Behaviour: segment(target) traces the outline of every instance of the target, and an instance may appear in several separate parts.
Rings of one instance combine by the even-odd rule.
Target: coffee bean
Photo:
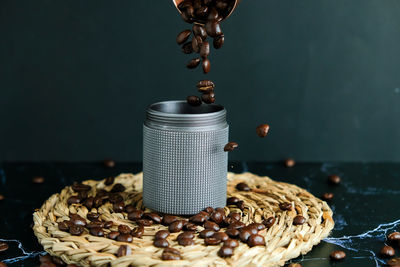
[[[393,245],[397,245],[397,243],[400,247],[400,232],[394,232],[392,233],[387,236],[387,240],[389,244]]]
[[[169,231],[173,233],[180,232],[182,230],[183,226],[183,222],[182,220],[178,220],[173,222],[169,225]]]
[[[206,245],[217,245],[221,243],[222,241],[219,239],[212,237],[208,237],[204,239],[205,246]]]
[[[92,228],[90,228],[90,234],[94,236],[101,237],[105,236],[104,235],[104,232],[102,228],[96,227]]]
[[[139,210],[135,210],[129,213],[128,214],[128,219],[134,221],[141,219],[143,214],[143,211]]]
[[[36,184],[40,184],[44,183],[45,180],[44,177],[40,176],[35,176],[37,177],[33,177],[32,182]]]
[[[207,220],[204,224],[204,228],[206,229],[210,229],[216,231],[216,232],[220,230],[220,229],[219,225],[214,222],[208,221]]]
[[[4,251],[8,250],[9,247],[7,243],[3,242],[0,242],[0,252],[4,252]]]
[[[215,210],[211,215],[210,218],[212,221],[218,224],[221,224],[224,220],[226,217],[225,213],[219,210]]]
[[[202,231],[201,231],[199,235],[199,237],[204,238],[210,237],[216,232],[210,229],[206,229]]]
[[[302,267],[302,265],[298,263],[291,263],[287,266],[290,267]]]
[[[208,80],[201,80],[203,81],[199,81],[197,84],[198,91],[202,93],[208,93],[213,91],[215,87],[215,85],[212,81]]]
[[[211,214],[207,212],[203,211],[201,211],[198,213],[202,215],[207,219],[205,220],[209,220],[211,215],[214,211],[214,209],[211,213]],[[215,209],[216,210],[219,208]]]
[[[88,197],[83,204],[84,206],[90,210],[90,208],[91,210],[94,204],[94,197]]]
[[[227,205],[235,205],[238,201],[239,203],[240,199],[236,197],[231,197],[227,198]]]
[[[162,219],[161,216],[154,212],[149,212],[151,213],[144,213],[143,216],[145,218],[151,219],[153,222],[158,224],[161,223]]]
[[[228,4],[229,3],[219,0],[217,0],[216,3],[216,8],[220,10],[223,10],[223,12],[226,8],[227,10]]]
[[[209,214],[213,214],[211,213],[214,212],[214,208],[212,207],[206,207],[203,211]]]
[[[153,244],[155,247],[164,248],[169,246],[169,242],[165,239],[155,239],[153,243]]]
[[[237,221],[235,222],[230,224],[227,228],[230,229],[240,229],[246,226],[243,222],[239,221]]]
[[[215,96],[214,92],[210,92],[208,93],[204,93],[201,98],[203,102],[207,104],[211,104],[215,102]]]
[[[112,204],[113,203],[123,202],[123,197],[118,193],[110,193],[109,196],[109,200]]]
[[[162,220],[162,224],[165,225],[170,225],[170,224],[178,219],[176,216],[172,215],[164,215]]]
[[[192,69],[196,68],[200,63],[200,58],[195,58],[191,60],[187,63],[187,68]]]
[[[195,223],[201,225],[206,221],[206,217],[203,214],[199,213],[195,215],[194,215],[191,217],[189,219],[190,222]]]
[[[108,238],[114,240],[118,237],[119,233],[118,231],[113,231],[109,232],[106,236]]]
[[[231,142],[227,143],[224,147],[224,151],[226,152],[230,152],[234,150],[234,149],[238,147],[238,144],[235,142]]]
[[[115,162],[113,160],[109,159],[105,159],[103,162],[103,165],[106,167],[111,168],[115,167]]]
[[[67,231],[69,230],[69,226],[64,220],[63,222],[59,222],[58,225],[59,230],[64,231],[68,232]]]
[[[197,96],[191,95],[187,97],[186,100],[189,105],[194,106],[200,106],[202,103],[201,99]]]
[[[169,231],[165,230],[158,230],[160,231],[156,232],[155,237],[155,239],[165,239],[170,235]]]
[[[132,235],[128,234],[119,234],[117,238],[117,241],[121,242],[125,242],[129,243],[132,242],[133,238]]]
[[[118,183],[116,184],[115,184],[111,190],[110,191],[110,192],[115,193],[124,192],[126,190],[125,186],[121,185],[123,184]]]
[[[245,208],[245,205],[243,200],[240,200],[240,201],[236,203],[237,208],[239,208],[242,212]]]
[[[182,233],[177,236],[177,239],[186,238],[188,238],[193,239],[194,237],[194,232],[192,231],[186,231]]]
[[[229,237],[225,232],[217,232],[215,233],[214,233],[212,237],[218,239],[222,241],[225,241],[230,238]]]
[[[341,178],[337,175],[330,175],[328,178],[329,183],[333,185],[336,185],[340,183],[341,182]]]
[[[153,225],[153,221],[148,219],[140,219],[135,222],[139,225],[145,226],[149,226]]]
[[[119,233],[124,234],[129,234],[131,231],[130,227],[126,225],[119,225],[118,228]]]
[[[209,9],[209,13],[207,19],[209,22],[212,21],[217,21],[221,19],[221,17],[219,15],[218,11],[213,7]]]
[[[206,6],[203,6],[199,7],[196,11],[196,13],[195,13],[197,17],[202,18],[207,17],[208,13],[208,7]]]
[[[252,235],[251,230],[244,228],[246,229],[241,229],[240,232],[239,237],[241,241],[246,243],[250,236]]]
[[[91,186],[80,183],[74,183],[71,187],[72,190],[79,193],[80,192],[88,191],[91,190]]]
[[[234,248],[239,246],[239,242],[237,240],[233,239],[228,239],[224,241],[224,246],[226,246]]]
[[[5,196],[1,194],[0,195],[0,201],[4,200],[5,198]]]
[[[120,213],[124,211],[125,207],[124,202],[116,202],[118,203],[114,203],[113,206],[113,211],[116,213]]]
[[[263,224],[268,228],[272,227],[274,224],[276,220],[274,217],[269,217],[263,221]]]
[[[138,227],[132,230],[131,233],[132,236],[137,238],[141,238],[143,236],[144,232],[144,227],[142,226],[138,226]]]
[[[214,37],[213,41],[213,45],[215,49],[219,49],[223,46],[224,42],[224,36],[222,33],[221,35]]]
[[[331,259],[336,261],[344,259],[346,257],[346,253],[343,251],[337,250],[332,252],[331,251],[330,257]]]
[[[79,204],[81,200],[80,199],[78,196],[72,196],[67,199],[67,204],[70,205],[75,204]]]
[[[240,221],[241,217],[240,213],[235,212],[231,212],[228,216],[228,217],[230,220],[228,224],[230,224],[236,221]]]
[[[252,234],[254,235],[250,235],[247,241],[247,242],[250,247],[259,246],[265,246],[265,240],[263,236],[256,234]]]
[[[182,45],[182,49],[181,49],[184,54],[189,54],[193,53],[192,45],[191,42],[186,42],[186,43]]]
[[[214,37],[221,35],[222,33],[219,22],[215,20],[209,20],[205,25],[205,27],[206,31],[209,36]]]
[[[281,203],[279,204],[279,208],[284,211],[288,211],[292,209],[292,204],[288,202],[283,202],[285,203]]]
[[[163,259],[161,260],[180,260],[181,258],[179,254],[172,253],[170,252],[165,252],[165,250],[162,254],[161,258]]]
[[[185,230],[193,231],[197,231],[197,225],[193,223],[189,222],[185,224],[184,227]]]
[[[210,52],[210,47],[209,42],[205,41],[201,44],[200,51],[200,55],[203,59],[207,58]]]
[[[236,186],[236,189],[240,191],[251,191],[251,189],[246,183],[242,182],[240,184],[239,182]]]
[[[187,29],[185,30],[184,30],[178,34],[176,38],[176,42],[180,45],[186,42],[190,36],[191,34],[191,30]]]
[[[251,224],[249,225],[244,227],[239,230],[242,231],[249,231],[251,235],[252,234],[256,234],[258,233],[258,229],[256,225],[251,225]]]
[[[93,212],[89,212],[86,216],[88,220],[93,221],[98,220],[100,216],[100,214]]]
[[[266,136],[268,133],[269,129],[269,125],[267,124],[262,124],[258,126],[257,125],[256,131],[258,136],[262,138]]]
[[[285,166],[291,168],[289,167],[293,167],[295,164],[295,160],[291,158],[287,158],[285,161]]]
[[[399,267],[400,265],[400,258],[393,258],[387,261],[387,265],[391,267]]]
[[[126,255],[131,255],[132,253],[131,247],[127,245],[121,245],[118,250],[117,252],[117,256],[119,257],[128,256]]]
[[[194,52],[198,53],[200,50],[201,45],[203,41],[201,37],[200,36],[196,36],[192,38],[192,42],[191,43],[193,52]]]
[[[204,59],[203,60],[202,65],[203,73],[207,74],[210,71],[211,67],[210,61],[206,58]]]
[[[103,189],[98,189],[96,192],[96,196],[103,197],[104,197],[105,200],[108,195],[109,193],[107,190]]]
[[[306,220],[303,216],[299,215],[295,216],[297,217],[294,217],[293,221],[293,225],[301,225],[305,223],[306,221]]]
[[[221,247],[218,252],[218,256],[223,257],[223,258],[226,257],[231,257],[233,254],[233,248],[228,246],[225,246],[225,245]]]
[[[107,229],[111,228],[113,226],[113,222],[112,221],[108,221],[104,223],[104,228]]]
[[[84,218],[77,214],[70,214],[70,221],[75,225],[85,226],[86,224],[86,220]]]
[[[179,239],[178,240],[178,244],[183,246],[187,246],[192,245],[194,244],[194,240],[190,238],[181,238]]]
[[[186,22],[188,23],[192,23],[193,21],[194,20],[190,17],[189,13],[190,15],[190,11],[188,12],[182,12],[181,15],[182,19]],[[189,9],[192,10],[193,10],[193,8]]]
[[[252,223],[248,226],[250,227],[254,227],[258,231],[264,230],[266,228],[264,224],[260,223]]]
[[[385,246],[382,247],[380,251],[380,255],[383,257],[391,257],[395,256],[395,251],[393,247],[385,245]]]
[[[71,235],[75,235],[77,236],[81,235],[84,231],[84,227],[81,225],[71,225],[69,228],[69,232]]]
[[[200,37],[204,40],[207,36],[207,34],[205,29],[202,25],[194,24],[193,29],[192,29],[194,33],[195,36],[199,36]]]
[[[181,255],[180,251],[177,249],[170,247],[166,248],[163,250],[163,254],[164,252],[167,253],[171,253],[177,255]]]
[[[90,229],[93,228],[102,228],[104,227],[104,223],[100,221],[92,221],[86,225],[86,228]]]
[[[236,229],[228,229],[224,232],[231,238],[238,238],[240,233],[240,231]]]
[[[322,195],[322,199],[323,199],[327,201],[332,200],[334,195],[333,193],[325,193]]]
[[[137,211],[137,208],[131,204],[125,206],[125,210],[127,213],[131,213],[132,212]]]
[[[105,185],[110,185],[114,183],[115,179],[113,176],[109,176],[111,177],[107,177],[104,182]]]

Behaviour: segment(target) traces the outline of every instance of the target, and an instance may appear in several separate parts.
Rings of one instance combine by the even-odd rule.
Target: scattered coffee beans
[[[269,129],[269,125],[267,124],[262,124],[258,126],[257,125],[256,131],[258,136],[262,138],[266,136],[268,133]]]
[[[326,201],[329,201],[333,199],[334,195],[333,193],[325,193],[322,195],[322,199]]]
[[[251,191],[251,189],[246,183],[242,182],[240,184],[239,182],[236,186],[236,189],[240,191]]]
[[[37,177],[33,177],[32,182],[36,184],[40,184],[44,183],[45,180],[44,177],[40,176],[35,176]]]
[[[200,63],[200,58],[193,58],[195,59],[191,59],[187,64],[187,68],[192,69],[196,68]]]
[[[139,210],[135,210],[129,213],[128,214],[128,219],[134,221],[141,219],[143,215],[143,211]]]
[[[285,161],[285,166],[289,168],[294,167],[295,163],[295,160],[291,158],[287,158]]]
[[[385,245],[385,246],[382,247],[380,251],[380,255],[383,257],[391,257],[395,256],[395,251],[393,247]]]
[[[335,261],[338,261],[344,259],[346,257],[346,253],[344,251],[336,250],[337,251],[332,251],[330,255],[330,258]]]
[[[235,142],[230,142],[226,144],[224,148],[225,153],[226,152],[230,152],[237,148],[238,146],[239,145]]]
[[[131,255],[132,253],[131,247],[127,245],[121,245],[118,250],[117,252],[117,256],[119,257],[128,256],[126,255]]]
[[[333,185],[336,185],[340,183],[341,182],[341,178],[337,175],[330,175],[328,178],[329,183]]]
[[[294,217],[293,221],[293,225],[301,225],[305,223],[306,221],[306,220],[303,216],[299,215],[295,217]]]

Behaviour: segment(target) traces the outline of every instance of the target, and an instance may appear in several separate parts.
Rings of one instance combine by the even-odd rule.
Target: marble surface
[[[386,234],[396,230],[400,232],[400,164],[394,163],[306,163],[298,164],[292,168],[287,168],[279,163],[255,163],[237,162],[229,164],[229,170],[235,172],[250,171],[259,175],[266,175],[276,180],[293,183],[306,189],[318,197],[326,192],[333,192],[335,196],[330,205],[334,212],[334,218],[336,225],[330,237],[325,239],[308,254],[293,260],[293,262],[301,262],[302,266],[382,266],[386,261],[378,256],[379,248],[384,244]],[[38,255],[45,253],[37,241],[31,229],[33,210],[38,207],[52,194],[75,181],[91,179],[99,179],[122,173],[138,173],[141,169],[141,163],[117,163],[115,168],[109,169],[98,163],[1,163],[0,168],[0,193],[6,197],[0,203],[0,240],[8,243],[10,247],[8,251],[0,253],[0,260],[11,266],[36,266],[38,262]],[[336,249],[344,250],[347,254],[347,258],[343,261],[336,263],[329,261],[330,252]],[[342,183],[337,186],[332,186],[327,183],[327,175],[336,174],[342,176]],[[33,184],[31,178],[35,176],[42,176],[47,180],[42,184]],[[400,257],[400,250],[395,253]]]

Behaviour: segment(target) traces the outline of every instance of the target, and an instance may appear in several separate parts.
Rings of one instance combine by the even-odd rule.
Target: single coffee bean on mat
[[[230,257],[234,254],[233,249],[232,247],[227,246],[223,245],[225,246],[222,246],[218,252],[218,256],[223,257]]]
[[[220,210],[216,210],[211,214],[210,219],[210,220],[218,224],[221,224],[224,220],[226,217],[225,212]]]
[[[217,232],[215,233],[214,233],[212,237],[218,239],[222,241],[225,241],[229,239],[229,236],[224,232]]]
[[[289,168],[294,167],[295,163],[295,160],[291,158],[287,158],[285,161],[285,166]]]
[[[123,201],[115,203],[113,205],[113,211],[116,213],[120,213],[124,211],[125,207],[125,205]]]
[[[110,191],[112,193],[117,193],[124,192],[126,190],[125,186],[119,183],[118,183],[114,185]]]
[[[129,213],[128,214],[128,219],[134,221],[141,219],[143,214],[143,211],[139,210],[134,210],[136,211],[133,211]]]
[[[150,212],[148,213],[144,213],[143,216],[144,218],[151,219],[153,222],[158,224],[161,223],[162,219],[162,217],[156,213],[154,212]]]
[[[197,96],[191,95],[186,98],[187,103],[192,106],[200,106],[202,104],[202,100]]]
[[[153,225],[153,221],[149,219],[140,219],[135,222],[139,225],[145,226],[149,226]]]
[[[294,217],[293,221],[293,225],[301,225],[305,223],[306,221],[306,220],[303,216],[299,215],[295,216],[297,217]]]
[[[67,231],[69,230],[69,226],[64,220],[63,222],[59,222],[58,225],[59,230],[63,231]]]
[[[240,191],[251,191],[251,189],[246,183],[242,182],[240,184],[239,182],[236,186],[236,189]]]
[[[113,222],[111,221],[106,221],[104,224],[104,228],[107,229],[111,228],[113,226]]]
[[[227,205],[235,205],[239,200],[240,202],[240,199],[236,197],[229,197],[227,200]]]
[[[215,49],[219,49],[223,46],[224,42],[224,35],[222,34],[218,36],[216,36],[213,40],[213,46]]]
[[[70,205],[75,204],[79,204],[81,200],[78,196],[72,196],[67,199],[67,204]]]
[[[204,59],[206,59],[208,56],[210,52],[210,47],[209,42],[205,41],[201,44],[200,51],[200,56]]]
[[[245,223],[241,222],[242,221],[239,221],[235,222],[231,224],[226,228],[230,229],[240,229],[246,226]]]
[[[395,256],[395,251],[393,247],[385,245],[385,246],[382,247],[380,251],[380,255],[383,257],[391,257]]]
[[[126,255],[131,255],[132,253],[131,247],[127,245],[121,245],[118,250],[117,252],[117,256],[119,257],[128,256]]]
[[[346,253],[343,251],[337,250],[330,252],[330,258],[335,261],[343,260],[346,256]]]
[[[112,176],[108,177],[107,177],[104,182],[105,185],[110,185],[114,183],[115,178]]]
[[[328,178],[329,183],[333,185],[336,185],[340,183],[341,182],[341,178],[337,175],[330,175]]]
[[[86,225],[86,228],[90,229],[93,228],[102,228],[104,227],[104,223],[100,221],[92,221]]]
[[[182,257],[178,254],[173,253],[169,252],[165,252],[165,250],[162,254],[161,259],[164,260],[180,260],[181,258]]]
[[[285,203],[281,203],[279,204],[279,208],[284,211],[288,211],[292,209],[292,204],[288,202],[283,202]]]
[[[99,213],[93,212],[89,212],[86,216],[88,220],[93,221],[97,220],[98,218],[99,220],[100,215]]]
[[[239,145],[235,142],[231,142],[227,143],[224,147],[224,151],[226,152],[230,152],[237,148],[238,146]]]
[[[269,125],[267,124],[262,124],[258,126],[257,125],[256,131],[257,135],[262,138],[266,136],[268,133],[269,129]]]
[[[191,30],[187,29],[185,30],[184,30],[177,35],[176,40],[177,44],[180,45],[186,42],[190,36],[191,34]]]
[[[201,225],[208,219],[201,213],[197,213],[199,214],[194,215],[191,217],[189,219],[190,222],[195,223]]]
[[[265,246],[265,240],[263,236],[257,234],[253,234],[248,238],[247,242],[250,247],[259,246]]]
[[[212,207],[206,207],[203,211],[209,214],[211,214],[214,210],[214,208]]]
[[[86,226],[86,219],[85,219],[79,215],[77,214],[70,214],[70,221],[75,225]]]

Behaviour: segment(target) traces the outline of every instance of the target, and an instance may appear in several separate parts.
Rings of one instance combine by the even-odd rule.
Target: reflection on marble
[[[18,247],[22,254],[23,255],[11,258],[3,259],[2,262],[9,264],[16,263],[25,260],[29,258],[34,258],[40,255],[43,255],[47,253],[45,251],[37,252],[30,252],[26,251],[22,244],[19,240],[11,239],[12,240],[6,239],[0,239],[1,242],[5,242],[10,245],[11,242],[17,243]]]

